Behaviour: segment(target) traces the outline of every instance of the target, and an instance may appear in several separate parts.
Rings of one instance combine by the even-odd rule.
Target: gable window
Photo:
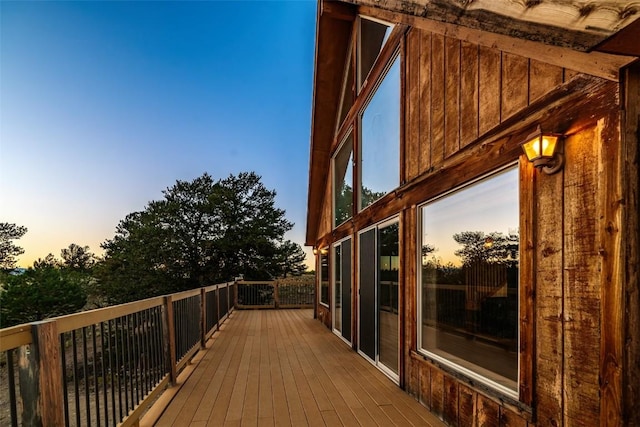
[[[390,35],[393,27],[391,25],[367,18],[361,17],[359,20],[360,24],[359,27],[358,74],[359,90],[363,86],[377,58]]]
[[[403,26],[397,26],[370,18],[360,16],[355,22],[357,28],[346,52],[339,103],[336,113],[336,127],[331,160],[331,182],[333,208],[332,215],[332,228],[340,226],[359,212],[399,186],[400,180],[400,133],[401,71],[400,44],[402,31],[407,29]]]
[[[345,71],[343,78],[342,89],[338,113],[337,127],[336,132],[345,119],[355,100],[354,89],[354,77],[352,55],[352,48],[350,44],[346,60]]]
[[[420,351],[437,361],[509,395],[517,397],[518,368],[519,232],[519,180],[517,167],[510,167],[420,206],[419,257],[419,284],[418,288],[419,316],[418,340]]]
[[[359,209],[365,208],[390,191],[399,186],[400,142],[400,57],[396,56],[384,77],[361,115],[360,124],[360,198]]]
[[[353,190],[352,186],[353,170],[353,140],[352,133],[349,134],[334,156],[333,161],[333,168],[334,220],[334,226],[338,226],[353,216]]]

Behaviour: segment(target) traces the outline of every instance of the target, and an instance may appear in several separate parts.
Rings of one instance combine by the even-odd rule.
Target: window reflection
[[[334,247],[334,313],[333,317],[334,321],[334,329],[340,332],[342,331],[341,320],[342,322],[341,295],[342,297],[342,282],[341,275],[342,271],[341,260],[342,262],[341,253],[341,245],[339,244]]]
[[[334,224],[336,227],[353,216],[353,191],[351,186],[353,173],[352,171],[353,155],[353,138],[351,133],[349,135],[335,156],[333,161],[334,167],[333,171],[334,177],[334,181],[333,185],[334,191]]]
[[[320,278],[320,302],[328,305],[329,301],[329,259],[328,248],[323,248],[325,249],[321,249],[320,262],[320,269],[321,273]]]
[[[421,208],[421,244],[422,348],[511,390],[517,390],[518,346],[518,313],[519,215],[518,170],[514,167],[427,204]]]
[[[361,161],[360,209],[363,209],[399,185],[399,166],[400,106],[400,61],[398,56],[394,61],[363,113],[361,119]]]
[[[376,60],[384,45],[388,39],[392,29],[390,25],[383,24],[375,21],[364,18],[360,18],[360,40],[359,63],[359,83],[361,87],[364,83]]]
[[[380,349],[379,356],[380,362],[397,374],[398,370],[399,321],[398,314],[399,255],[399,226],[397,222],[379,229],[378,241],[379,247],[378,255],[379,287],[379,343]]]

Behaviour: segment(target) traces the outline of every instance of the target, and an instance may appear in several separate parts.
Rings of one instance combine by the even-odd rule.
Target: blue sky
[[[17,2],[1,1],[0,9],[0,221],[17,223],[30,229],[18,242],[26,251],[19,263],[25,266],[72,243],[89,246],[93,251],[100,252],[99,244],[113,236],[117,222],[130,212],[142,210],[148,201],[162,198],[161,191],[179,179],[188,181],[208,171],[215,179],[245,171],[257,171],[266,186],[277,191],[276,203],[296,225],[287,237],[302,244],[305,230],[316,1],[224,2]]]

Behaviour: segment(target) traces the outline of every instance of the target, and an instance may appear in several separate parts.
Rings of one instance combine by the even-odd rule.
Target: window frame
[[[317,298],[320,305],[330,309],[331,299],[331,265],[330,246],[324,246],[318,250],[318,261],[320,274],[318,276],[319,284],[318,288],[319,290]],[[327,280],[323,282],[322,259],[323,255],[327,257]],[[322,288],[324,282],[328,283],[327,284],[327,300],[325,303],[322,299]]]
[[[402,113],[402,81],[403,77],[402,66],[402,55],[400,46],[398,46],[392,54],[372,87],[358,111],[355,121],[358,129],[357,138],[357,142],[354,146],[354,152],[357,144],[357,149],[358,156],[354,160],[358,167],[353,171],[356,176],[357,192],[355,213],[359,213],[376,204],[376,202],[400,186],[402,181]],[[399,95],[398,99],[399,109],[399,131],[397,141],[398,165],[397,185],[383,195],[376,199],[366,206],[362,206],[362,161],[363,145],[362,118],[371,102],[393,66],[394,66],[397,59],[399,62]]]
[[[379,283],[380,279],[379,252],[379,235],[380,229],[398,223],[399,251],[399,277],[398,294],[399,300],[402,298],[400,290],[403,272],[401,243],[402,239],[402,226],[401,215],[398,213],[384,219],[361,229],[357,231],[355,239],[358,241],[356,258],[357,262],[356,271],[358,271],[357,278],[357,292],[360,296],[361,283],[360,266],[363,262],[360,241],[362,235],[367,232],[375,229],[375,244],[376,248],[373,260],[365,260],[365,262],[374,265],[375,272],[375,299],[377,302],[374,328],[375,332],[376,349],[376,353],[373,359],[368,356],[360,347],[361,339],[361,329],[360,320],[361,306],[362,302],[360,297],[357,298],[356,313],[358,324],[356,335],[358,347],[357,351],[362,357],[373,365],[396,384],[400,386],[400,380],[402,360],[403,342],[401,325],[402,325],[400,312],[398,315],[398,373],[395,372],[380,361],[380,346],[379,348],[380,321],[378,313],[380,301],[379,300]]]
[[[526,292],[530,286],[522,280],[524,275],[523,269],[530,265],[523,257],[522,244],[529,231],[520,229],[519,248],[518,294],[517,301],[517,335],[516,339],[517,347],[517,372],[515,389],[500,384],[481,374],[450,360],[446,357],[434,353],[422,347],[423,332],[421,327],[423,314],[422,269],[422,255],[421,250],[423,230],[423,219],[422,208],[430,204],[487,179],[496,176],[513,168],[518,172],[518,208],[520,219],[522,225],[522,200],[521,193],[523,189],[521,185],[523,173],[519,161],[512,161],[500,167],[492,169],[463,184],[458,185],[453,188],[419,203],[416,207],[416,291],[416,349],[417,353],[440,364],[454,372],[461,374],[472,382],[477,382],[500,394],[516,400],[524,400],[521,392],[524,380],[528,380],[524,375],[522,361],[523,357],[522,342],[523,338],[522,319],[525,309],[522,304],[522,294]]]
[[[353,243],[352,236],[350,235],[332,243],[331,248],[332,253],[333,253],[331,265],[334,270],[330,276],[331,280],[330,286],[333,291],[335,291],[335,281],[337,272],[336,267],[337,256],[335,256],[337,248],[340,248],[340,281],[341,291],[344,284],[344,278],[342,274],[343,258],[346,256],[350,258],[352,257],[352,252],[345,255],[343,252],[342,244],[350,240],[352,243],[351,248],[353,252]],[[352,341],[349,341],[343,337],[343,332],[345,325],[341,323],[341,329],[338,331],[335,326],[336,324],[336,320],[334,316],[335,312],[335,306],[336,298],[334,297],[331,302],[332,323],[331,328],[332,332],[347,344],[351,345]],[[341,311],[344,306],[344,302],[341,298]],[[352,324],[347,325],[350,331],[352,328]],[[355,315],[354,314],[350,306],[351,316]],[[351,289],[353,292],[353,282],[351,285]],[[353,271],[353,264],[352,267],[351,275]],[[353,303],[352,299],[349,303]],[[353,340],[353,336],[350,337]]]
[[[349,127],[337,147],[334,151],[331,158],[331,174],[332,186],[331,190],[332,198],[332,228],[334,229],[352,219],[357,211],[354,208],[354,200],[353,193],[357,191],[354,187],[355,167],[355,157],[356,145],[354,140],[355,138],[355,130],[353,127]],[[349,216],[342,222],[338,223],[336,219],[337,200],[336,183],[336,160],[350,137],[351,139],[351,173],[350,182],[352,190],[351,211]],[[344,182],[348,181],[347,175],[345,170],[345,175]],[[347,164],[347,171],[349,166]]]
[[[342,143],[351,131],[353,138],[353,172],[352,185],[354,194],[352,219],[363,210],[359,209],[360,199],[360,128],[359,117],[382,81],[398,56],[400,60],[400,96],[398,100],[400,104],[400,115],[403,111],[402,100],[402,90],[404,78],[403,66],[404,62],[404,54],[403,42],[404,36],[409,27],[403,24],[388,22],[365,15],[358,15],[353,25],[347,57],[344,63],[345,70],[342,74],[341,90],[345,86],[348,65],[351,60],[351,70],[354,80],[354,86],[353,90],[354,102],[341,123],[338,110],[336,113],[336,129],[333,139],[330,152],[330,159],[334,158]],[[361,18],[391,26],[391,31],[376,59],[362,87],[358,87],[358,49]],[[402,154],[401,150],[402,142],[402,122],[400,122],[400,131],[398,149],[400,154],[398,167],[399,171],[398,182],[402,184]],[[335,224],[332,217],[332,230],[345,224]],[[339,97],[342,104],[343,93]],[[331,172],[333,175],[333,166],[331,162]],[[332,182],[330,190],[334,191]],[[377,201],[368,206],[376,205]],[[331,205],[333,210],[333,199]]]
[[[355,49],[355,74],[354,78],[355,90],[355,97],[356,99],[368,84],[374,68],[378,62],[387,43],[391,41],[392,37],[391,37],[398,25],[381,19],[359,14],[356,21],[357,28],[356,32]],[[389,27],[390,31],[388,38],[383,43],[369,71],[366,76],[362,77],[362,60],[361,56],[362,50],[362,27],[361,23],[363,19]]]

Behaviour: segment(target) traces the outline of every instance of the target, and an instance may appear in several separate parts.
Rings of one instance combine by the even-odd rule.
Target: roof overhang
[[[306,245],[311,246],[315,245],[316,233],[322,212],[322,201],[328,177],[331,143],[334,136],[337,114],[336,109],[340,95],[343,68],[345,63],[351,33],[352,23],[356,15],[356,8],[348,4],[336,2],[326,2],[319,0],[316,27],[316,45],[311,132],[311,143],[307,213]]]
[[[354,4],[374,7],[406,15],[411,15],[445,23],[454,24],[465,27],[585,52],[593,50],[612,36],[618,35],[621,39],[616,42],[616,46],[627,46],[630,50],[616,50],[607,52],[620,54],[637,56],[638,44],[632,34],[638,34],[638,18],[640,18],[640,1],[617,0],[465,0],[346,0]],[[635,22],[635,31],[631,30],[628,34],[620,31]]]

